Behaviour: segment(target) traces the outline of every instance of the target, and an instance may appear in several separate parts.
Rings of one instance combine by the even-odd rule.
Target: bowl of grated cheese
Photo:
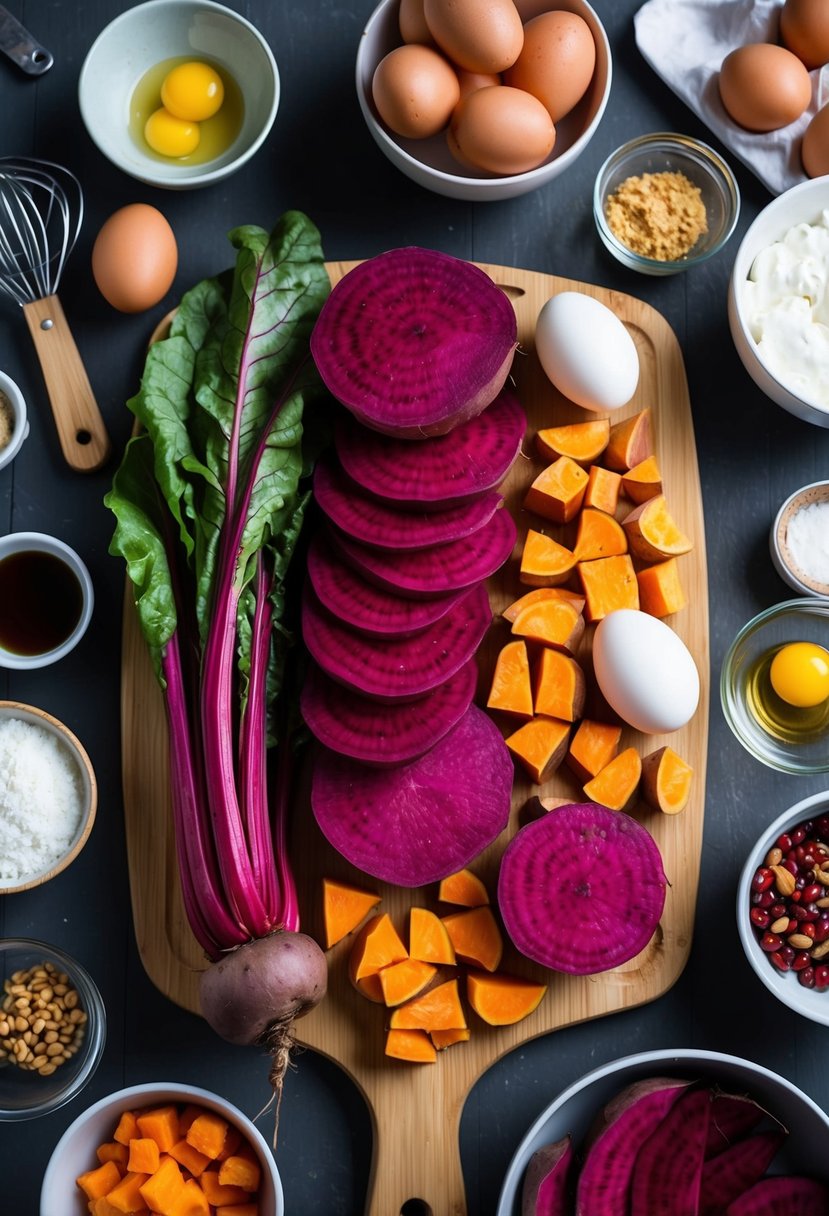
[[[45,883],[67,868],[82,850],[93,827],[97,808],[97,781],[89,756],[75,735],[66,726],[44,710],[15,701],[0,701],[0,895],[25,891]]]

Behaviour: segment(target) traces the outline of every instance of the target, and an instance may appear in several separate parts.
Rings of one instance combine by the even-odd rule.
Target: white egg
[[[617,609],[598,622],[593,641],[593,658],[596,681],[607,702],[627,724],[647,734],[667,733],[683,727],[695,713],[699,698],[699,675],[692,656],[679,636],[660,619],[635,609]]]
[[[542,307],[536,322],[535,339],[536,350],[543,369],[550,380],[566,397],[584,408],[597,412],[614,410],[626,404],[635,392],[639,377],[639,358],[634,342],[625,326],[612,310],[594,297],[576,291],[563,291],[552,297]]]

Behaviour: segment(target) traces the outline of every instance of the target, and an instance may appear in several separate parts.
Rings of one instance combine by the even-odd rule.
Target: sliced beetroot
[[[517,456],[526,430],[526,416],[515,394],[505,388],[490,406],[473,421],[462,424],[446,435],[421,444],[394,439],[371,432],[347,417],[340,419],[335,431],[335,447],[345,473],[367,492],[392,503],[424,509],[444,508],[469,500],[494,488],[503,480]]]
[[[568,1216],[567,1187],[574,1160],[574,1154],[571,1137],[567,1137],[553,1144],[543,1146],[534,1153],[528,1163],[522,1189],[521,1216]]]
[[[642,1145],[636,1157],[631,1179],[630,1211],[651,1216],[697,1216],[705,1147],[709,1121],[710,1095],[708,1090],[693,1088],[685,1091],[670,1107],[652,1133]]]
[[[310,654],[324,671],[337,682],[378,701],[411,701],[426,694],[451,677],[475,654],[492,620],[487,592],[483,583],[476,586],[443,618],[415,637],[390,639],[367,638],[342,625],[322,605],[307,582],[303,594],[301,619],[303,639]]]
[[[307,559],[307,570],[310,581],[322,605],[343,624],[367,636],[380,638],[407,637],[420,633],[445,616],[467,592],[461,591],[425,600],[406,598],[382,589],[367,581],[337,555],[322,533],[317,533],[310,544]]]
[[[829,1186],[813,1178],[793,1175],[768,1177],[758,1182],[726,1208],[726,1216],[829,1216]]]
[[[423,549],[468,537],[486,524],[503,500],[496,491],[490,491],[468,502],[440,511],[428,511],[395,507],[367,494],[346,476],[332,459],[317,462],[313,484],[315,500],[329,521],[351,539],[373,548],[397,550],[412,550]]]
[[[636,1082],[623,1089],[604,1109],[602,1127],[588,1148],[578,1179],[576,1202],[576,1216],[619,1216],[630,1211],[629,1202],[632,1176],[637,1154],[642,1146],[656,1130],[673,1105],[686,1090],[688,1083],[678,1079],[657,1077]],[[635,1216],[646,1216],[645,1212],[637,1212]]]
[[[328,748],[364,763],[382,766],[406,763],[425,753],[459,721],[471,703],[477,683],[477,665],[473,657],[452,676],[424,697],[413,702],[380,704],[338,684],[313,662],[303,684],[300,702],[304,719],[313,735]]]
[[[504,925],[515,947],[527,957],[551,969],[574,974],[592,974],[614,968],[639,953],[651,940],[664,906],[666,882],[659,848],[646,828],[630,816],[594,803],[565,804],[521,828],[507,847],[502,859],[498,884],[498,899]],[[578,933],[560,931],[564,924],[578,924]]]
[[[444,433],[481,412],[494,399],[506,380],[517,344],[517,319],[509,299],[485,272],[468,262],[440,252],[415,246],[388,251],[358,264],[335,285],[323,307],[311,335],[310,346],[318,370],[329,391],[366,426],[383,433],[414,440]]]
[[[373,549],[332,531],[332,538],[335,550],[368,581],[384,590],[417,599],[442,596],[471,587],[487,578],[503,565],[512,553],[518,531],[510,514],[505,508],[495,512],[486,524],[471,536],[441,545],[406,553]]]
[[[700,1216],[720,1216],[725,1209],[764,1176],[771,1162],[786,1138],[786,1133],[778,1128],[747,1136],[705,1162],[703,1167],[698,1211]]]
[[[706,1148],[706,1157],[712,1157],[723,1151],[753,1130],[762,1122],[766,1113],[755,1101],[745,1095],[733,1094],[718,1090],[712,1093],[711,1111]]]
[[[311,798],[313,812],[324,836],[349,862],[376,879],[409,888],[435,882],[466,866],[505,829],[509,817],[513,772],[512,761],[501,734],[488,715],[472,704],[456,726],[423,756],[409,764],[391,768],[369,767],[324,748],[320,749],[313,770]]]

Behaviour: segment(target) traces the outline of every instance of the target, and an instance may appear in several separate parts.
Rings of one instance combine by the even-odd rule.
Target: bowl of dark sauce
[[[94,600],[92,581],[86,566],[78,554],[63,541],[43,533],[19,531],[0,538],[0,667],[15,669],[30,669],[49,665],[61,659],[75,647],[85,633],[91,618]]]

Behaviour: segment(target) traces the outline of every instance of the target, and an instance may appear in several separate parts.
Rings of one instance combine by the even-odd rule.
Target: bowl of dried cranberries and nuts
[[[750,853],[741,875],[737,894],[738,930],[746,956],[760,979],[777,998],[797,1012],[818,1023],[829,1025],[829,792],[822,792],[800,801],[779,816],[762,835]]]

